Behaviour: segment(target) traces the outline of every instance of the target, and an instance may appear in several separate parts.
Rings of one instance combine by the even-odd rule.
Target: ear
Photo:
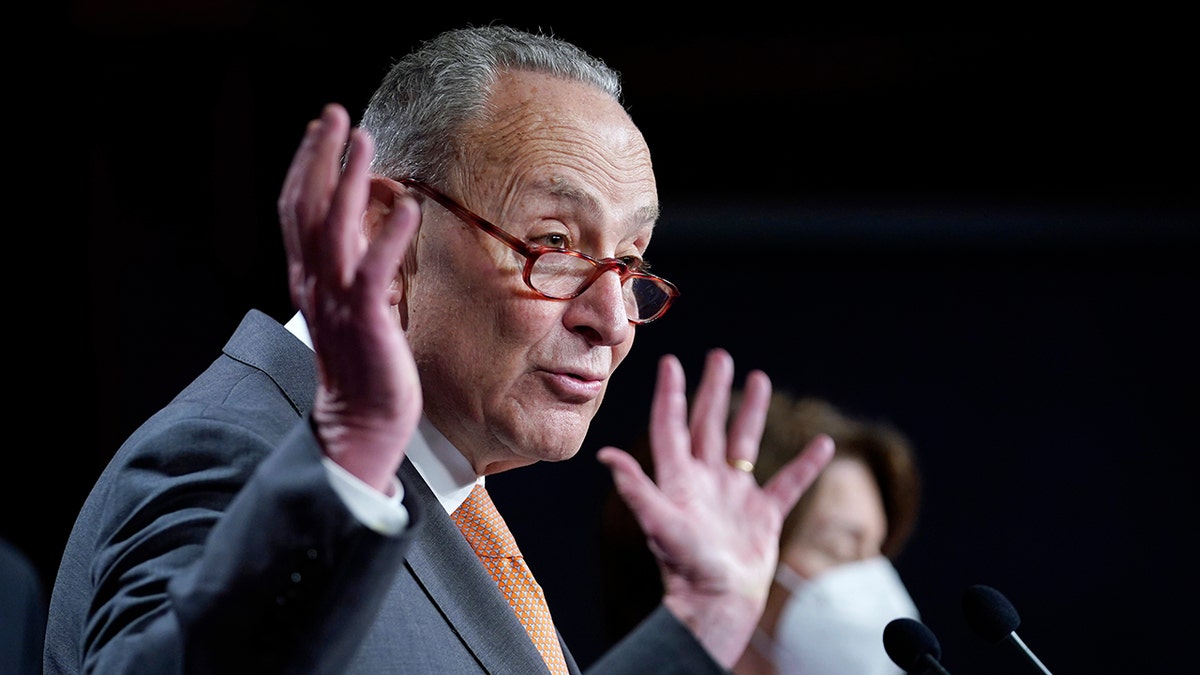
[[[391,179],[377,175],[372,175],[370,179],[368,203],[364,219],[365,234],[372,241],[395,206],[398,196],[407,194],[407,189],[399,183]]]
[[[398,199],[408,198],[409,190],[394,180],[378,175],[372,175],[370,182],[368,203],[364,218],[364,228],[368,240],[373,240],[395,206]],[[403,259],[398,262],[395,276],[389,288],[389,303],[397,308],[401,317],[402,324],[406,328],[405,288],[407,275],[415,268],[415,260],[410,259],[415,254],[416,238],[405,253]]]

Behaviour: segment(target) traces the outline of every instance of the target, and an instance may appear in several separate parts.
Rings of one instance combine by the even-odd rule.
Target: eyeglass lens
[[[530,274],[530,284],[539,292],[552,298],[569,298],[583,292],[585,286],[594,275],[598,263],[569,253],[547,251],[540,254],[533,265]],[[631,276],[623,280],[622,287],[628,319],[635,320],[653,316],[660,312],[670,298],[670,293],[652,279]]]

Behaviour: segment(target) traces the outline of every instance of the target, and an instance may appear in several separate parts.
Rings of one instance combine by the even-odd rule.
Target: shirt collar
[[[475,475],[468,461],[423,414],[416,431],[406,450],[406,455],[447,512],[451,513],[465,501],[476,483],[484,484],[484,477]],[[311,349],[313,344],[306,323],[301,313],[297,312],[284,326]]]

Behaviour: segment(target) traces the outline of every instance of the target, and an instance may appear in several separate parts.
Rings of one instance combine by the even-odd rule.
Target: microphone
[[[951,675],[940,663],[941,648],[937,639],[930,629],[919,621],[906,617],[902,617],[893,620],[886,625],[883,634],[883,639],[885,650],[894,663],[907,673],[924,672],[929,669],[940,675]]]
[[[967,624],[975,633],[990,643],[1008,642],[1016,646],[1027,659],[1044,675],[1051,675],[1050,671],[1027,646],[1015,632],[1020,623],[1020,619],[1016,610],[1006,597],[994,588],[979,583],[966,588],[962,600],[962,607]]]

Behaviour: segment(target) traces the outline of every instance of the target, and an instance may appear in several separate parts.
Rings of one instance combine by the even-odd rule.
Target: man
[[[47,673],[114,672],[518,673],[580,670],[556,635],[548,656],[540,652],[455,522],[487,475],[541,461],[561,461],[578,452],[611,375],[632,346],[635,326],[658,318],[670,304],[675,287],[648,272],[642,260],[659,210],[648,147],[619,102],[619,82],[605,65],[564,42],[494,26],[444,33],[395,65],[367,107],[361,129],[351,129],[346,110],[331,104],[308,126],[278,200],[296,316],[284,326],[252,310],[211,367],[131,436],[104,471],[72,531],[52,596],[45,662]],[[611,447],[599,451],[661,562],[667,589],[660,608],[592,668],[597,672],[724,672],[743,650],[761,612],[774,567],[781,519],[830,457],[831,441],[822,438],[762,490],[746,470],[755,460],[771,383],[761,371],[747,376],[748,403],[726,434],[725,419],[734,366],[727,352],[711,352],[689,419],[682,368],[674,357],[662,358],[651,416],[656,482],[628,454]]]

